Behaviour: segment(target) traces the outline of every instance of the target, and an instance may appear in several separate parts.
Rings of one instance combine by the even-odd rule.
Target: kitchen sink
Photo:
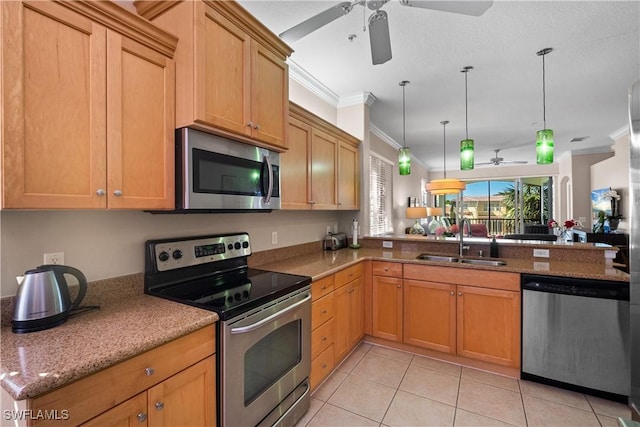
[[[428,254],[421,254],[416,258],[418,259],[431,261],[452,262],[458,262],[459,258],[455,256],[444,255]]]
[[[476,265],[498,266],[502,266],[506,265],[506,262],[502,260],[490,259],[476,259],[478,258],[472,259],[463,258],[458,260],[460,263],[464,263]]]
[[[475,265],[496,266],[502,266],[506,265],[506,261],[495,259],[473,258],[462,258],[453,255],[433,254],[424,253],[417,256],[417,259],[431,261],[435,261],[451,263],[463,263]]]

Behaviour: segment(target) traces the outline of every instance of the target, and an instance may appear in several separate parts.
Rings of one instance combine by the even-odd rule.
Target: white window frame
[[[393,232],[393,187],[394,163],[374,153],[370,153],[369,160],[369,169],[370,173],[369,182],[369,235],[375,235]],[[378,172],[382,172],[385,176],[380,180]],[[374,168],[374,162],[377,163]],[[384,197],[383,200],[380,196]]]

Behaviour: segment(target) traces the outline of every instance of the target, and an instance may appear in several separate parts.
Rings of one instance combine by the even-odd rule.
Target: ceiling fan
[[[348,14],[356,5],[365,6],[373,11],[368,21],[372,60],[374,65],[383,64],[392,58],[387,12],[380,9],[390,0],[355,0],[350,2],[342,2],[296,25],[280,34],[279,37],[286,42],[294,42],[317,30],[342,16]],[[480,16],[492,5],[493,1],[474,0],[462,1],[400,0],[400,5],[475,16]]]
[[[505,161],[504,158],[499,156],[499,153],[500,149],[494,149],[495,153],[495,157],[490,159],[489,162],[485,162],[475,163],[476,166],[481,165],[491,165],[498,166],[501,164],[525,164],[529,162],[525,161]]]

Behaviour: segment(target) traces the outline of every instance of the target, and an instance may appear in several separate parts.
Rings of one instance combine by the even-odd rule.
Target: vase
[[[564,243],[573,241],[573,233],[572,229],[566,229],[562,230],[558,238],[558,241]]]

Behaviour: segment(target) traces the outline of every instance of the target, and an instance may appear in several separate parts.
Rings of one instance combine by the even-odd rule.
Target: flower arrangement
[[[566,219],[568,220],[564,221],[563,226],[564,230],[569,230],[573,228],[574,227],[581,228],[583,224],[579,221],[574,219]],[[549,228],[554,228],[554,229],[559,227],[559,224],[553,219],[551,219],[548,224]]]
[[[621,197],[620,196],[617,192],[616,190],[612,190],[610,189],[603,194],[603,198],[606,200],[620,200]]]

